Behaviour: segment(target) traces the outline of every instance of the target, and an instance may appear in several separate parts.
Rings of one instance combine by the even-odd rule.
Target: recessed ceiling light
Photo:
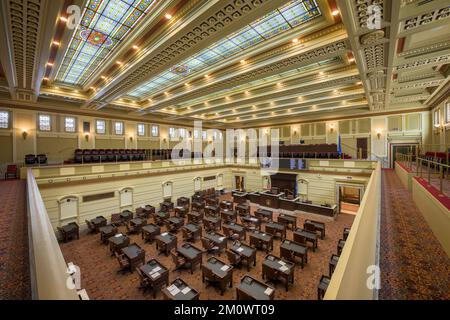
[[[207,74],[204,75],[205,78],[209,78],[209,75]]]
[[[61,15],[60,20],[60,21],[65,22],[69,21],[68,20],[66,17],[62,17]]]
[[[339,15],[340,11],[339,13],[339,10],[336,9],[332,11],[332,15],[335,16]]]
[[[102,74],[101,79],[106,80],[107,78],[107,77],[103,75]]]
[[[90,90],[96,91],[96,88],[94,87],[90,87]]]
[[[116,64],[120,65],[124,64],[120,61],[116,61]]]
[[[169,92],[164,92],[165,95],[169,95]]]
[[[52,44],[56,46],[60,46],[60,43],[57,41],[53,41]]]
[[[355,61],[355,59],[353,58],[349,58],[348,62],[349,61],[351,63]]]
[[[165,18],[169,20],[173,17],[171,14],[167,13],[166,15],[165,13]]]
[[[131,47],[135,50],[138,50],[140,48],[136,45],[134,45]]]
[[[185,83],[185,86],[189,86],[189,83]]]
[[[48,81],[50,79],[48,77],[44,77],[43,80]]]
[[[244,59],[240,61],[241,64],[245,64],[246,62]]]
[[[298,43],[298,38],[295,38],[291,41],[294,43]]]
[[[48,62],[47,65],[48,66],[53,66],[53,63]]]
[[[324,75],[324,72],[321,71],[320,70],[319,75]]]

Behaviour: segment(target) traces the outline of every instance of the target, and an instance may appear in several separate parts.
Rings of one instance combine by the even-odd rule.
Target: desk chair
[[[173,263],[174,261],[175,267],[174,271],[175,271],[186,266],[187,264],[187,260],[186,262],[185,258],[180,255],[175,251],[172,251],[170,252]]]
[[[121,220],[120,214],[116,213],[118,214],[112,214],[111,217],[111,224],[113,224],[117,227],[118,226],[123,225],[122,218]]]
[[[120,268],[118,271],[120,273],[124,273],[128,271],[131,272],[131,266],[129,260],[124,256],[126,255],[121,254],[117,251],[114,253],[119,264]]]
[[[136,271],[139,277],[140,282],[139,289],[139,290],[143,290],[144,294],[146,290],[149,289],[150,285],[149,279],[143,274],[139,267],[138,268],[137,266]]]
[[[318,289],[318,300],[323,300],[323,298],[325,294],[327,289],[330,282],[330,277],[323,275],[322,276],[319,282]]]
[[[88,232],[89,234],[96,233],[96,229],[94,225],[88,220],[85,220],[86,223],[88,228]]]
[[[214,245],[214,243],[208,239],[206,238],[201,238],[202,245],[203,247],[207,252],[209,255],[209,253],[216,254],[218,253],[220,257],[220,254],[219,247]]]
[[[240,268],[241,263],[242,263],[240,255],[237,254],[229,249],[227,249],[226,252],[228,259],[230,264],[236,267]]]
[[[183,240],[191,242],[195,242],[194,234],[190,231],[184,228],[183,227],[182,232]]]

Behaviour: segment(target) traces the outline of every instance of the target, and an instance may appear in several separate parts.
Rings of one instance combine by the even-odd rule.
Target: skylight
[[[151,94],[168,87],[181,80],[188,75],[205,69],[224,59],[232,56],[268,39],[291,29],[321,15],[319,8],[315,0],[294,0],[270,13],[230,35],[179,64],[153,78],[134,90],[128,93],[129,96],[136,98],[144,98],[144,96]],[[169,74],[173,75],[168,79]]]
[[[88,0],[84,9],[80,23],[74,33],[57,74],[55,81],[75,85],[81,85],[89,78],[100,64],[123,40],[143,18],[153,6],[156,0]]]

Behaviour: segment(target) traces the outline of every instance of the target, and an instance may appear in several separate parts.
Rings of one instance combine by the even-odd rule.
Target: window
[[[159,126],[157,125],[152,125],[151,130],[152,137],[158,137],[159,135]]]
[[[137,132],[138,136],[145,136],[145,124],[138,124],[137,127]]]
[[[439,109],[438,109],[434,111],[434,125],[435,127],[439,127],[440,125],[440,114]]]
[[[65,132],[75,132],[76,128],[76,122],[75,118],[71,117],[65,117],[64,124]]]
[[[194,139],[199,139],[200,135],[200,131],[198,130],[194,130],[193,136],[194,134]]]
[[[182,138],[186,138],[186,129],[184,128],[179,128],[179,137]]]
[[[202,131],[202,139],[205,140],[207,139],[207,131]]]
[[[96,133],[99,134],[105,134],[106,132],[106,122],[103,120],[96,120]]]
[[[171,127],[169,129],[169,138],[173,139],[174,137],[175,139],[175,128]]]
[[[450,123],[450,102],[446,104],[445,107],[446,120],[446,124]]]
[[[39,130],[42,131],[51,131],[51,119],[50,115],[39,115]]]
[[[115,134],[118,135],[123,135],[123,122],[115,122],[114,124]]]
[[[9,127],[9,112],[5,111],[0,111],[0,128],[4,129],[8,129]]]

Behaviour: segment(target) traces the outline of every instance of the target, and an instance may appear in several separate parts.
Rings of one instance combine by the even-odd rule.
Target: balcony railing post
[[[440,165],[440,172],[439,176],[440,184],[440,193],[443,193],[443,165]]]
[[[431,161],[428,161],[428,182],[430,185],[431,181],[431,169],[430,164],[431,166]]]

